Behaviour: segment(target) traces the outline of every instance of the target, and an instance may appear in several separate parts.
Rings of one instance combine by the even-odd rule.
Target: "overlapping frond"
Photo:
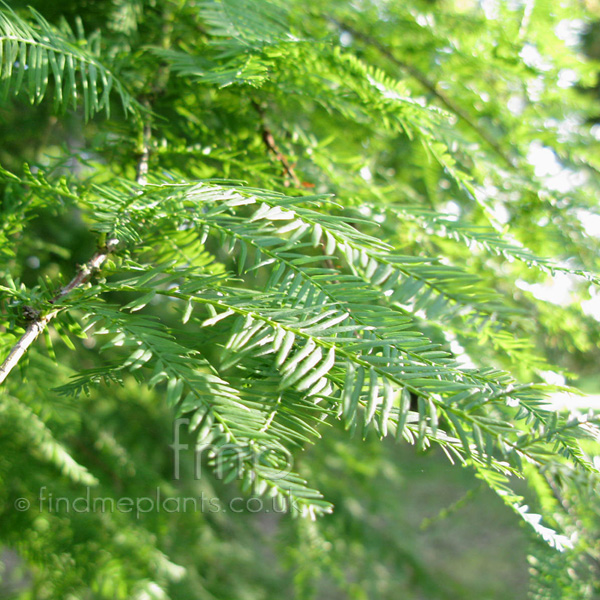
[[[289,489],[284,478],[277,484],[260,470],[279,466],[254,464],[257,451],[281,457],[288,443],[301,444],[318,434],[320,421],[342,416],[350,430],[372,427],[381,435],[395,434],[423,447],[436,443],[461,462],[477,465],[481,473],[519,473],[525,461],[542,465],[560,455],[581,466],[587,465],[577,440],[590,435],[576,418],[569,420],[544,407],[544,398],[553,388],[540,385],[519,386],[511,376],[495,369],[463,368],[450,353],[418,331],[414,313],[427,303],[401,311],[394,304],[408,286],[399,279],[428,261],[390,255],[388,244],[359,231],[360,218],[349,224],[346,216],[325,215],[313,209],[326,198],[294,198],[257,190],[210,184],[153,184],[140,197],[115,190],[100,224],[108,233],[135,241],[141,238],[137,223],[153,221],[164,236],[163,215],[168,215],[174,232],[181,227],[194,230],[205,244],[214,237],[234,259],[234,267],[245,282],[243,287],[233,285],[226,273],[216,276],[188,265],[183,254],[174,262],[148,267],[133,264],[118,271],[120,276],[71,300],[73,307],[99,292],[135,292],[138,296],[123,308],[136,312],[163,296],[185,303],[183,320],[197,324],[221,342],[222,350],[209,364],[188,347],[178,345],[169,333],[147,319],[124,317],[113,309],[94,307],[92,321],[112,321],[107,331],[118,334],[111,344],[134,349],[118,368],[134,369],[154,365],[151,382],[168,381],[167,396],[173,406],[183,398],[178,415],[193,412],[193,428],[199,427],[199,443],[245,448],[247,486],[254,482],[259,491],[276,490],[282,496],[291,490],[316,511],[322,505],[321,497],[294,478]],[[461,272],[441,265],[435,270],[418,271],[427,285],[440,281],[442,288]],[[502,495],[506,481],[487,475],[486,481]],[[271,389],[272,404],[258,401],[257,395]],[[482,298],[474,295],[473,305],[486,306]],[[228,464],[233,476],[240,473],[233,467],[234,455]]]

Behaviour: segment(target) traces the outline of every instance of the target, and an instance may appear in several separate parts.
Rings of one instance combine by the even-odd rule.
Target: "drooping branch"
[[[450,111],[458,117],[476,133],[491,148],[495,151],[510,168],[515,168],[514,160],[505,152],[494,138],[484,129],[477,124],[466,111],[461,108],[455,101],[440,90],[438,86],[416,67],[401,60],[387,47],[376,39],[356,29],[348,23],[329,17],[329,21],[375,49],[391,62],[414,78],[420,85],[433,95]]]

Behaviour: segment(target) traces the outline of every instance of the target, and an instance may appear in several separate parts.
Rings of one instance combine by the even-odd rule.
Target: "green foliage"
[[[95,112],[105,110],[109,115],[110,105],[109,95],[114,86],[122,100],[124,111],[132,107],[133,99],[113,73],[99,61],[101,46],[99,32],[87,40],[83,36],[81,20],[76,21],[81,33],[76,37],[64,21],[60,30],[53,27],[38,13],[32,9],[32,25],[9,9],[0,14],[0,61],[2,72],[0,93],[5,101],[8,94],[25,92],[32,103],[41,101],[44,97],[51,75],[54,86],[55,107],[77,108],[79,97],[82,97],[86,120]]]
[[[418,548],[403,544],[394,517],[398,469],[410,459],[393,443],[410,443],[442,474],[438,454],[463,467],[471,488],[495,493],[498,514],[520,520],[531,540],[531,597],[594,598],[598,565],[596,500],[598,420],[594,413],[554,410],[552,401],[573,388],[546,380],[570,382],[596,371],[600,325],[579,306],[597,293],[599,240],[586,229],[598,217],[597,143],[590,126],[599,106],[575,88],[591,84],[598,66],[556,35],[594,17],[576,3],[491,3],[485,11],[471,2],[362,2],[360,10],[334,0],[318,8],[295,2],[117,0],[108,3],[67,2],[63,17],[47,7],[0,6],[0,107],[7,143],[0,157],[0,356],[6,377],[0,385],[0,458],[0,542],[18,553],[33,583],[14,593],[22,598],[267,598],[286,590],[297,597],[418,598],[478,597],[501,593],[452,579],[437,581]],[[569,303],[551,304],[531,293],[558,275],[571,286]],[[445,526],[468,501],[454,498],[423,523]],[[123,498],[131,510],[63,510],[77,501],[109,505]],[[535,163],[540,154],[551,158],[559,176],[549,179]],[[250,519],[262,518],[267,529],[254,556],[249,552],[258,534]],[[39,133],[35,142],[17,135],[23,118]],[[181,466],[178,452],[185,446],[194,451]]]

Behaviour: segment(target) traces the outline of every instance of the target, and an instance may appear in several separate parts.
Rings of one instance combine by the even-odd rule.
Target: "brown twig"
[[[284,174],[291,178],[296,188],[302,187],[302,184],[287,159],[280,151],[269,128],[266,124],[264,110],[257,101],[252,100],[252,104],[260,117],[262,137],[265,144],[269,151],[273,153],[278,161],[282,164]],[[324,260],[325,266],[333,271],[337,271],[331,259],[328,258]],[[321,243],[322,250],[325,250],[325,245]],[[287,180],[285,183],[286,187],[290,184]]]
[[[372,37],[362,32],[357,30],[352,26],[346,23],[327,16],[327,20],[356,37],[377,50],[391,62],[406,72],[417,81],[423,87],[432,94],[449,110],[456,115],[472,129],[477,133],[479,137],[489,145],[502,159],[509,167],[513,168],[516,166],[511,157],[507,155],[495,139],[491,136],[473,120],[469,114],[438,88],[438,86],[416,67],[404,62],[395,56],[391,50]]]
[[[9,354],[0,367],[0,385],[4,381],[11,371],[18,363],[29,347],[33,343],[48,324],[58,313],[60,309],[55,309],[37,318],[30,323],[23,335],[12,348]],[[118,239],[110,239],[103,248],[97,251],[88,262],[81,266],[74,278],[66,285],[51,299],[49,303],[54,304],[77,288],[88,282],[94,272],[99,269],[118,244]]]
[[[282,154],[277,145],[270,129],[266,123],[264,110],[259,103],[252,99],[252,105],[259,115],[260,117],[261,134],[264,142],[269,151],[273,154],[283,167],[284,175],[292,180],[294,186],[300,188],[302,185],[293,168],[289,163],[286,157]],[[285,185],[289,187],[289,181],[286,180]]]

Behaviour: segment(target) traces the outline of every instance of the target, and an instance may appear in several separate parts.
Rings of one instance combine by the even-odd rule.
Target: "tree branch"
[[[56,308],[45,314],[37,317],[29,324],[25,332],[12,348],[7,357],[0,366],[0,384],[2,384],[12,370],[52,319],[60,312],[60,308]],[[71,281],[60,289],[58,293],[50,300],[50,304],[55,304],[68,295],[74,290],[83,286],[89,281],[94,273],[99,270],[109,256],[117,247],[120,241],[116,238],[109,238],[103,248],[96,251],[92,257],[83,265],[79,269]],[[151,131],[150,125],[146,124],[143,129],[143,142],[136,170],[136,182],[141,186],[146,185],[147,181],[149,158],[149,143]]]
[[[60,309],[55,309],[32,320],[23,335],[12,348],[7,357],[0,366],[0,386],[29,348],[52,319],[59,313]],[[120,242],[116,237],[107,240],[105,246],[97,251],[84,265],[80,267],[73,279],[66,285],[50,300],[50,304],[55,304],[74,290],[86,284],[95,272],[99,270],[111,253],[115,251]],[[136,170],[136,183],[140,186],[146,186],[149,167],[151,131],[150,121],[146,121],[141,128],[141,133],[138,145],[138,160]],[[160,94],[167,84],[170,72],[168,66],[162,65],[157,71],[152,90],[153,97]],[[172,13],[166,10],[163,14],[163,26],[161,32],[161,47],[169,48],[173,22]],[[146,100],[145,104],[150,115],[150,101]]]
[[[419,82],[419,84],[432,94],[449,110],[460,118],[466,124],[501,157],[508,167],[513,168],[516,166],[512,158],[507,155],[495,139],[484,129],[479,126],[471,117],[468,113],[437,87],[437,85],[418,69],[411,65],[402,61],[394,55],[392,51],[374,38],[364,33],[357,30],[352,26],[346,23],[327,16],[327,18],[330,22],[345,30],[368,45],[373,47],[394,64],[406,72],[412,77]]]
[[[58,313],[61,309],[55,309],[34,319],[29,325],[23,335],[12,348],[9,354],[0,367],[0,385],[4,381],[11,371],[18,363],[29,347],[33,343],[48,324]],[[109,239],[104,247],[96,252],[86,264],[82,265],[74,278],[66,285],[51,299],[49,303],[54,304],[69,294],[75,289],[80,287],[89,281],[93,273],[99,269],[120,242],[116,239]]]

